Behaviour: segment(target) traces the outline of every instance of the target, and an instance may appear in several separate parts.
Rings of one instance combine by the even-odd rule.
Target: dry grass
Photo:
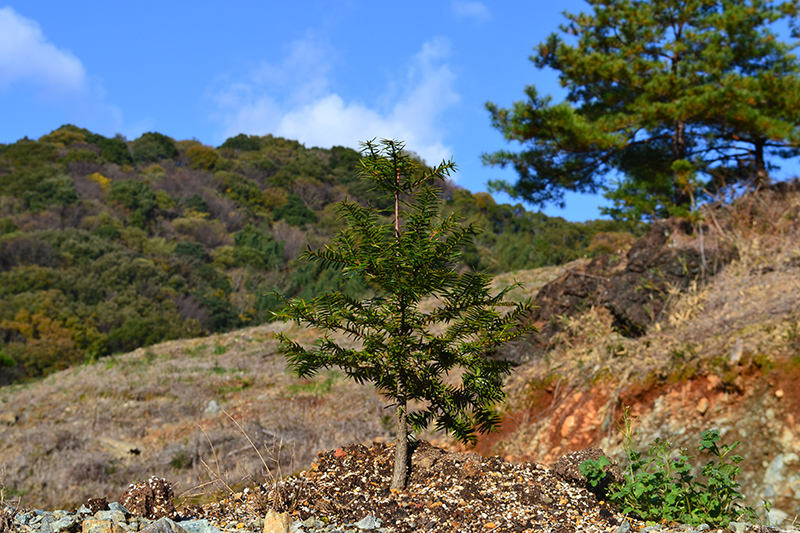
[[[17,414],[17,424],[0,427],[0,456],[7,470],[6,487],[27,506],[58,508],[80,505],[87,497],[107,496],[114,499],[127,485],[157,474],[179,484],[178,493],[208,481],[209,470],[223,474],[230,487],[309,465],[318,452],[349,442],[366,442],[389,436],[382,422],[383,403],[370,387],[361,387],[336,376],[323,375],[311,380],[298,380],[289,373],[272,337],[279,324],[201,339],[170,342],[53,375],[39,382],[0,388],[0,410]],[[213,399],[237,422],[222,413],[204,413]],[[269,469],[257,452],[272,449],[275,456]],[[126,447],[140,453],[119,453]]]

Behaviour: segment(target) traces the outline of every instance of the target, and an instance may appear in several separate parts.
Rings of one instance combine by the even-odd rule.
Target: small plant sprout
[[[344,200],[338,208],[348,225],[332,243],[319,250],[306,252],[305,259],[342,270],[343,278],[360,275],[376,293],[373,298],[357,300],[340,291],[323,294],[310,301],[285,299],[287,305],[277,316],[324,331],[323,337],[310,349],[281,334],[277,336],[297,377],[310,377],[322,369],[339,368],[350,378],[360,383],[372,382],[395,409],[396,444],[392,488],[400,490],[406,485],[409,433],[427,428],[434,420],[437,428],[452,433],[460,442],[475,443],[477,432],[489,432],[497,427],[501,418],[493,407],[504,398],[502,378],[510,372],[510,363],[492,356],[499,346],[534,329],[524,319],[532,309],[531,302],[507,303],[506,295],[516,284],[491,295],[489,274],[457,270],[460,251],[470,244],[477,231],[472,225],[462,225],[456,215],[441,216],[441,198],[435,186],[436,180],[444,180],[456,166],[449,161],[429,170],[421,170],[399,141],[365,142],[360,167],[362,177],[387,194],[391,207],[385,211]],[[331,333],[347,336],[351,343],[340,343]]]

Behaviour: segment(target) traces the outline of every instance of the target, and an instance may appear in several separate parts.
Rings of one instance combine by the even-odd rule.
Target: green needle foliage
[[[484,155],[486,165],[513,166],[519,176],[517,183],[495,182],[493,186],[535,204],[563,201],[564,191],[595,193],[604,189],[615,206],[605,211],[618,219],[653,219],[687,212],[701,187],[713,191],[738,182],[759,185],[769,181],[769,155],[783,158],[797,156],[800,97],[800,65],[792,52],[798,43],[781,42],[773,30],[780,24],[795,25],[799,0],[589,0],[591,13],[564,13],[569,22],[536,47],[531,59],[539,69],[553,68],[568,94],[564,102],[553,103],[551,96],[541,95],[533,84],[525,89],[527,99],[505,109],[488,102],[493,125],[510,141],[519,142],[523,149],[518,152],[504,150]]]
[[[326,293],[309,300],[292,299],[278,317],[323,330],[324,336],[310,349],[282,335],[278,336],[290,364],[299,377],[309,377],[323,369],[340,368],[346,375],[360,383],[371,382],[394,405],[396,417],[396,450],[392,488],[402,489],[406,484],[409,430],[419,432],[435,421],[436,428],[449,432],[464,443],[475,443],[476,433],[494,430],[501,420],[494,406],[504,398],[501,379],[511,371],[509,362],[490,357],[499,346],[533,329],[522,322],[533,306],[528,302],[511,304],[504,299],[511,287],[491,295],[489,274],[455,270],[461,250],[470,245],[477,230],[471,225],[463,226],[456,215],[441,217],[442,201],[433,183],[446,177],[456,166],[448,161],[428,171],[421,171],[399,141],[365,142],[360,168],[361,176],[389,197],[395,209],[381,210],[345,200],[338,207],[348,226],[329,245],[304,255],[310,261],[341,269],[345,277],[362,276],[377,293],[372,299],[356,300],[339,291]],[[422,309],[423,299],[428,307],[431,297],[437,302],[429,312]],[[342,334],[351,340],[344,344],[330,334]],[[503,314],[500,307],[512,308]]]

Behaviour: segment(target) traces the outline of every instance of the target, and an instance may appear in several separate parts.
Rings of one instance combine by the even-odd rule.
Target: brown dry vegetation
[[[619,457],[621,438],[616,427],[623,405],[630,405],[644,445],[656,437],[670,437],[677,445],[695,449],[700,430],[720,427],[726,442],[742,440],[745,489],[755,502],[766,468],[778,453],[800,452],[800,324],[800,193],[767,191],[705,212],[704,233],[674,234],[669,245],[709,250],[712,242],[733,248],[736,258],[717,273],[698,279],[683,290],[669,288],[665,307],[643,336],[627,338],[616,331],[607,307],[591,307],[578,316],[553,317],[561,323],[548,352],[519,366],[508,380],[505,424],[499,433],[483,439],[477,449],[485,454],[500,454],[509,459],[550,463],[564,453],[597,444]],[[211,492],[222,483],[197,486],[220,477],[230,486],[255,478],[284,475],[308,466],[319,452],[350,444],[389,439],[392,419],[374,389],[355,385],[334,372],[299,381],[289,373],[272,337],[277,328],[293,328],[292,336],[312,341],[314,332],[276,324],[201,339],[170,342],[56,374],[36,383],[0,388],[0,469],[5,464],[5,487],[26,506],[68,507],[94,496],[116,497],[125,486],[155,474],[179,483],[175,493]],[[512,292],[513,299],[527,298],[571,268],[584,268],[589,261],[577,261],[565,266],[511,273],[496,277],[498,287],[520,280],[526,288]],[[212,399],[231,415],[203,413]],[[789,513],[798,506],[782,494],[776,503]],[[248,435],[266,458],[269,474],[247,439]],[[457,447],[439,435],[426,435],[442,446]]]
[[[333,371],[308,380],[298,380],[286,371],[284,361],[271,337],[278,324],[202,339],[170,342],[53,375],[37,383],[0,388],[0,411],[16,414],[16,424],[0,425],[0,456],[6,468],[5,486],[26,505],[53,508],[71,507],[100,494],[115,498],[127,485],[157,474],[180,484],[175,493],[212,492],[223,484],[208,485],[202,490],[193,490],[197,485],[216,479],[233,487],[252,477],[263,479],[266,473],[261,460],[246,438],[252,439],[276,477],[307,465],[319,452],[346,442],[367,442],[388,435],[381,423],[384,412],[377,396],[370,388],[357,386]],[[210,401],[216,401],[224,412],[205,413]]]

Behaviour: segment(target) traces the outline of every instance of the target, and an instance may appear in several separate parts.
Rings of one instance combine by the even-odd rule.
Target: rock
[[[127,517],[131,517],[131,512],[125,507],[121,504],[117,502],[112,502],[108,504],[108,510],[113,510],[121,512]]]
[[[77,532],[80,528],[80,524],[76,516],[72,515],[68,515],[53,522],[50,527],[51,533],[68,533]]]
[[[319,520],[314,517],[310,517],[304,521],[297,521],[293,522],[290,528],[289,533],[301,533],[313,531],[318,530],[323,530],[326,526],[326,524],[320,520]]]
[[[353,525],[359,528],[368,530],[380,528],[381,524],[381,520],[372,515],[368,515],[358,522]]]
[[[766,520],[769,525],[774,525],[779,526],[783,524],[789,517],[788,513],[779,509],[773,508],[768,511],[766,515]]]
[[[185,530],[172,520],[166,517],[162,517],[147,526],[141,530],[141,533],[186,533],[186,530]]]
[[[607,309],[611,314],[614,329],[623,336],[636,337],[644,334],[663,311],[670,288],[685,289],[702,275],[702,256],[699,250],[699,241],[691,226],[675,220],[655,222],[647,235],[636,241],[627,253],[627,261],[616,261],[608,256],[597,257],[588,264],[571,269],[555,280],[543,286],[534,298],[537,306],[529,319],[538,326],[539,331],[502,349],[503,357],[517,363],[547,351],[553,336],[563,329],[563,322],[550,319],[557,316],[575,317],[590,307]],[[733,250],[725,247],[719,240],[707,231],[704,235],[704,252],[707,264],[717,269],[734,258]]]
[[[164,478],[151,477],[145,482],[130,486],[120,497],[121,504],[135,516],[141,516],[152,520],[156,520],[164,517],[171,518],[175,516],[174,497],[171,485]]]
[[[181,522],[178,524],[189,533],[221,533],[219,529],[211,525],[209,521],[205,519],[198,520],[193,520]]]
[[[736,341],[732,349],[730,354],[729,359],[731,365],[735,365],[739,363],[741,359],[743,352],[743,340],[740,338],[736,340]]]
[[[290,515],[286,512],[282,513],[278,513],[271,509],[266,515],[264,521],[263,533],[288,533],[292,522]]]
[[[49,513],[43,513],[39,524],[39,528],[41,532],[48,533],[52,533],[52,523],[57,520]]]
[[[116,524],[121,524],[126,522],[126,516],[121,512],[117,510],[106,510],[102,511],[98,511],[95,515],[95,519],[103,521],[110,521]]]
[[[629,521],[626,520],[617,528],[616,533],[627,533],[630,531],[631,527]]]
[[[707,411],[709,406],[709,402],[707,398],[701,398],[698,403],[696,407],[697,412],[702,415],[704,415]]]
[[[565,438],[571,434],[573,430],[576,423],[576,419],[574,415],[570,415],[565,418],[560,431],[561,436]]]
[[[746,533],[746,523],[731,521],[728,526],[728,530],[732,533]]]
[[[786,467],[796,464],[800,458],[796,453],[777,454],[769,464],[764,474],[763,485],[764,497],[769,500],[785,495],[782,493],[786,492],[785,496],[793,496],[792,491],[792,486],[800,482],[800,476],[791,474]]]
[[[203,416],[207,418],[213,417],[217,415],[221,412],[221,408],[215,400],[210,400],[207,405],[203,412]]]
[[[125,533],[126,530],[122,528],[122,526],[114,522],[106,520],[91,519],[83,520],[82,527],[82,533]]]

